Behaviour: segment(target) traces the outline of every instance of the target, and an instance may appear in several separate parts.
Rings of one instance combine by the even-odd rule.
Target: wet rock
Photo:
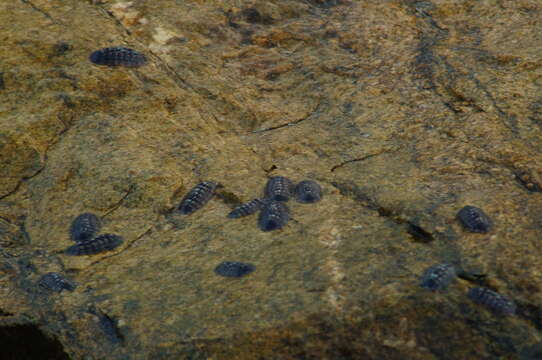
[[[542,166],[540,36],[542,9],[536,0],[473,2],[404,1],[400,2],[258,0],[242,6],[233,1],[182,2],[160,1],[67,1],[60,7],[49,1],[4,1],[0,6],[1,53],[0,224],[0,328],[33,339],[54,339],[52,347],[72,358],[253,358],[350,358],[354,359],[515,358],[518,352],[540,340],[540,292],[539,245],[542,207],[538,191]],[[259,197],[267,178],[280,175],[293,179],[317,179],[326,195],[311,206],[290,202],[290,221],[283,231],[262,232],[250,218],[229,222],[226,216],[238,200]],[[121,234],[125,241],[120,248],[90,256],[68,256],[62,252],[73,244],[67,231],[74,216],[85,212],[100,214],[103,233]],[[431,292],[419,287],[419,276],[428,264],[455,263],[484,274],[483,281],[463,276],[444,292]],[[473,286],[500,289],[518,303],[517,318],[498,317],[471,302],[465,293]],[[134,68],[92,66],[87,57],[96,49],[123,45],[148,55],[146,67]],[[193,216],[183,216],[175,211],[186,191],[203,179],[216,179],[225,189]],[[463,204],[479,204],[498,225],[488,234],[465,234],[454,219]],[[74,291],[38,298],[33,290],[40,275],[52,270],[64,273],[79,285]],[[258,269],[239,281],[216,276],[213,269],[225,259],[242,259]],[[93,304],[112,321],[103,326],[87,309]]]

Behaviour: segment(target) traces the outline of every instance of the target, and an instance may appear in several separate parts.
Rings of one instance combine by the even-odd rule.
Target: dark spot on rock
[[[262,17],[258,10],[254,8],[247,8],[242,10],[242,15],[245,19],[248,22],[253,23],[257,23],[261,22],[262,18]]]
[[[238,196],[231,192],[222,190],[221,191],[217,191],[216,194],[217,198],[220,198],[225,204],[234,205],[238,205],[242,203],[242,202]]]
[[[67,108],[72,109],[76,106],[71,99],[69,95],[65,94],[62,93],[62,94],[57,95],[57,98],[62,101],[62,102]]]
[[[350,102],[348,102],[343,104],[343,111],[344,113],[348,113],[348,114],[352,112],[353,106],[354,105]]]
[[[269,25],[273,23],[273,19],[269,16],[265,15],[262,15],[257,9],[253,8],[247,8],[242,10],[241,14],[246,21],[250,23],[255,24]]]
[[[428,232],[421,227],[412,223],[408,223],[407,228],[407,232],[412,236],[415,241],[423,243],[428,243],[434,240],[434,238],[431,233]]]
[[[337,31],[334,29],[328,29],[327,31],[326,29],[324,36],[327,38],[336,38],[338,35]]]
[[[265,80],[271,81],[275,80],[279,77],[280,73],[276,71],[269,71],[265,76]]]
[[[51,55],[52,57],[57,56],[61,56],[72,49],[72,47],[69,43],[63,42],[58,42],[53,46],[53,50]]]
[[[214,269],[215,273],[221,276],[233,278],[239,278],[249,274],[255,270],[255,266],[247,263],[226,261],[221,263]]]
[[[254,32],[252,30],[246,29],[241,31],[242,38],[241,40],[241,44],[251,44],[252,42],[252,36]]]

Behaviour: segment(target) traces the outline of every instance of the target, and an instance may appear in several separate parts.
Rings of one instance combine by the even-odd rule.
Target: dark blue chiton
[[[263,207],[260,213],[258,222],[259,226],[262,231],[270,231],[279,229],[283,227],[288,222],[289,218],[289,210],[287,206],[283,203],[278,201],[268,201]]]
[[[437,264],[430,267],[425,270],[421,278],[420,286],[427,289],[432,290],[443,290],[455,280],[456,276],[456,271],[453,265],[442,263],[444,264]]]
[[[90,240],[95,234],[99,232],[101,225],[100,219],[95,215],[91,213],[83,213],[74,219],[70,227],[70,236],[73,241],[78,242],[84,242]]]
[[[238,218],[250,215],[256,212],[261,209],[264,203],[265,202],[261,199],[254,199],[237,207],[227,215],[230,218]]]
[[[221,276],[233,278],[239,278],[244,276],[254,271],[256,266],[247,263],[226,261],[221,263],[214,269],[215,273]]]
[[[272,200],[279,201],[288,201],[290,196],[293,188],[293,184],[291,180],[285,177],[281,176],[274,176],[269,179],[264,190],[265,198]]]
[[[123,47],[108,47],[110,48],[105,48],[95,51],[91,54],[89,58],[91,62],[98,65],[115,66],[134,67],[138,67],[146,64],[147,60],[144,55],[132,49],[127,48]]]
[[[45,289],[50,290],[56,292],[60,292],[63,290],[73,291],[75,289],[76,285],[66,278],[60,274],[55,272],[50,272],[43,275],[38,282],[39,286]]]
[[[123,243],[123,238],[117,235],[111,234],[103,234],[91,240],[84,242],[78,243],[72,246],[65,250],[65,254],[75,256],[96,254],[112,250],[114,249]]]
[[[486,233],[491,230],[492,223],[488,216],[480,209],[476,207],[472,206],[465,206],[458,212],[457,217],[458,219],[467,231],[478,233]]]
[[[507,315],[514,315],[516,311],[516,306],[514,302],[510,300],[506,297],[498,293],[486,288],[480,287],[475,288],[471,288],[468,293],[468,297],[473,301],[478,304],[484,305],[491,310],[496,313]]]
[[[214,182],[210,181],[204,181],[195,186],[182,200],[178,208],[181,214],[187,215],[192,213],[202,207],[211,199],[218,184]]]
[[[322,191],[320,185],[314,181],[310,180],[304,180],[297,184],[294,191],[295,197],[298,202],[303,203],[314,203],[320,201],[322,197]]]

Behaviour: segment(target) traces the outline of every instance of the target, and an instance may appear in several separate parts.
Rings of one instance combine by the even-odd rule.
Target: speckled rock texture
[[[507,359],[537,358],[542,338],[542,184],[542,3],[537,0],[366,0],[216,0],[200,1],[132,0],[0,1],[0,339],[1,349],[22,359],[33,358],[32,350],[49,359]],[[296,182],[306,179],[317,181],[323,189],[322,201],[312,204],[289,202],[290,222],[280,230],[262,233],[257,224],[258,214],[231,220],[226,215],[239,204],[261,196],[269,176],[285,176]],[[101,217],[102,232],[121,235],[125,242],[114,250],[90,256],[67,256],[63,251],[73,244],[68,231],[74,218],[87,211]],[[88,60],[92,51],[117,45],[141,52],[149,62],[138,68],[96,66]],[[472,287],[487,287],[515,302],[516,316],[499,316],[466,297]],[[189,216],[175,211],[184,195],[200,181],[218,181],[222,186],[205,206]],[[443,291],[430,291],[419,286],[423,270],[436,263],[454,264],[459,278]],[[493,222],[488,234],[466,232],[455,216],[466,204],[482,209]],[[73,292],[43,292],[36,283],[48,272],[58,272],[78,284]],[[255,271],[242,278],[222,278],[213,271],[223,261],[254,263]]]

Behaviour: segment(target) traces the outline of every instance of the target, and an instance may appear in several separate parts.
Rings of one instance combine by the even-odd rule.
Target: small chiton
[[[297,184],[294,191],[296,200],[301,203],[314,203],[320,201],[322,197],[322,191],[320,185],[314,181],[310,180],[304,180]]]
[[[270,201],[264,205],[260,213],[258,222],[259,226],[262,231],[270,231],[279,229],[283,227],[288,222],[289,218],[289,210],[287,206],[283,203],[278,201]]]
[[[235,278],[239,278],[244,276],[254,271],[255,270],[255,266],[251,264],[247,263],[237,262],[225,261],[221,263],[214,269],[215,273],[221,276]]]
[[[265,195],[265,198],[272,200],[279,201],[288,201],[292,191],[293,185],[292,181],[286,177],[280,176],[275,176],[269,178],[264,191]]]
[[[472,206],[465,206],[458,212],[457,217],[466,230],[477,233],[487,233],[492,228],[492,223],[488,216],[480,209],[476,207]]]
[[[99,65],[103,65],[115,67],[115,66],[134,67],[138,67],[146,64],[147,60],[145,56],[137,51],[129,48],[121,47],[108,47],[110,48],[105,48],[95,51],[91,54],[89,58],[92,63]]]
[[[114,249],[123,243],[123,238],[117,235],[111,234],[103,234],[91,240],[84,242],[78,243],[72,246],[65,250],[65,254],[75,256],[97,254],[103,252],[109,251]]]
[[[261,209],[264,203],[265,202],[261,199],[254,199],[237,207],[227,215],[230,218],[238,218],[250,215],[256,212]]]
[[[84,242],[90,240],[95,234],[99,232],[101,225],[100,219],[95,215],[91,213],[83,213],[75,218],[72,223],[70,227],[70,236],[73,241],[78,242]]]
[[[182,200],[178,208],[181,214],[185,214],[186,215],[190,214],[204,206],[212,197],[214,194],[214,192],[218,185],[216,182],[210,181],[204,181],[195,186]]]
[[[55,272],[50,272],[43,275],[38,282],[38,285],[43,288],[49,290],[56,292],[60,292],[63,290],[73,291],[75,289],[76,285],[70,281],[60,274]]]
[[[471,288],[468,293],[468,297],[473,301],[478,304],[484,305],[494,312],[497,313],[507,315],[514,315],[516,311],[516,307],[515,303],[504,296],[487,288],[481,287]]]
[[[454,281],[456,277],[456,271],[453,265],[442,263],[431,266],[425,270],[421,278],[420,286],[427,289],[434,290],[440,290],[444,289]]]

